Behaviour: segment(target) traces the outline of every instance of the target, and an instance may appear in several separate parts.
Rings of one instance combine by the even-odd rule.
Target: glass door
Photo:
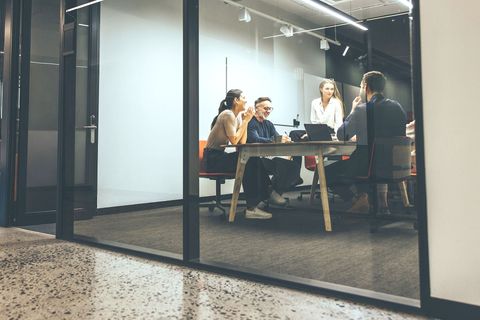
[[[98,124],[97,101],[96,94],[98,90],[98,80],[97,68],[93,66],[91,57],[96,57],[95,48],[91,39],[95,32],[91,22],[94,7],[87,7],[83,9],[69,11],[65,13],[63,29],[63,68],[61,72],[62,83],[61,106],[59,116],[63,125],[59,135],[63,153],[59,156],[63,161],[59,168],[65,192],[59,192],[65,196],[68,207],[60,205],[61,210],[60,225],[56,230],[72,230],[74,220],[83,220],[90,219],[95,216],[97,205],[97,145],[98,137],[97,128]],[[66,7],[71,8],[77,5],[76,1],[67,1]]]
[[[95,65],[91,63],[91,57],[96,58],[97,56],[93,39],[95,30],[92,24],[92,16],[94,8],[88,7],[70,14],[76,17],[75,23],[76,31],[75,95],[75,156],[74,161],[75,167],[74,174],[75,196],[75,218],[80,220],[92,218],[96,212],[97,204],[97,172],[98,110],[97,100],[98,84],[98,69]]]
[[[57,166],[57,142],[59,67],[59,0],[25,0],[21,2],[22,13],[21,26],[19,89],[20,100],[17,111],[17,135],[15,165],[16,188],[13,200],[17,203],[15,215],[15,225],[44,225],[38,230],[53,233],[56,216]]]
[[[66,228],[70,228],[65,237],[74,237],[142,251],[156,252],[160,255],[180,258],[183,248],[182,236],[183,226],[183,168],[182,164],[183,156],[182,100],[183,92],[182,61],[182,3],[176,0],[161,1],[151,0],[106,0],[101,2],[82,1],[66,1],[64,7],[62,98],[60,144],[63,148],[61,169],[63,187],[62,212]]]

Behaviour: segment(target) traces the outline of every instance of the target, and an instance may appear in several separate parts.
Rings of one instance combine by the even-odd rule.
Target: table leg
[[[400,182],[399,181],[398,185],[401,195],[402,200],[404,207],[408,208],[410,205],[407,189],[407,183],[405,180]]]
[[[314,175],[311,187],[310,196],[310,205],[313,205],[315,196],[315,193],[316,187],[319,182],[318,170],[315,170],[314,173]]]
[[[319,150],[318,153],[317,172],[318,170],[319,179],[320,193],[321,197],[325,228],[326,231],[332,231],[329,206],[328,197],[327,187],[325,174],[323,156],[322,150]]]
[[[229,215],[229,222],[233,222],[235,218],[236,210],[237,205],[239,196],[240,189],[247,161],[249,157],[243,149],[240,149],[237,164],[236,174],[235,179],[233,192],[232,197],[230,210]]]

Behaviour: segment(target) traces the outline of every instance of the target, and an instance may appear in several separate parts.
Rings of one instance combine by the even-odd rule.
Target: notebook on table
[[[334,133],[334,130],[327,125],[325,124],[304,124],[306,131],[310,141],[332,141],[331,134],[332,133]]]

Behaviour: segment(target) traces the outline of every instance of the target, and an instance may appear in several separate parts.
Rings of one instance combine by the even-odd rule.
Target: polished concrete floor
[[[398,313],[350,302],[224,276],[149,260],[73,243],[56,240],[52,236],[15,228],[0,228],[0,319],[393,319],[425,319],[421,317]]]

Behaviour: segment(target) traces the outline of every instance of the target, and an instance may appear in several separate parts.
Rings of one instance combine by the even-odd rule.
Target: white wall
[[[480,44],[478,40],[480,1],[466,1],[445,0],[441,1],[420,1],[423,100],[427,194],[429,252],[430,261],[431,293],[433,297],[476,305],[480,305],[480,211],[480,203],[478,199],[478,187],[480,179],[480,170],[477,163],[480,153],[476,140],[478,133],[478,120],[480,116],[480,107],[478,101],[478,90],[480,86],[480,64],[479,60]]]
[[[159,1],[153,0],[116,0],[103,2],[101,6],[99,126],[98,183],[98,207],[106,207],[178,199],[182,197],[182,152],[183,134],[182,123],[183,110],[182,9],[181,2],[176,0]]]

